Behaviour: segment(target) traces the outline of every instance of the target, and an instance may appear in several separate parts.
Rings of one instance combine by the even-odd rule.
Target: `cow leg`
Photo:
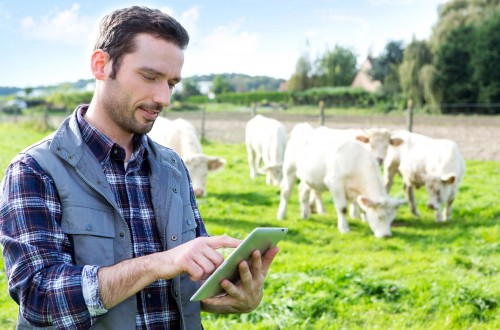
[[[290,168],[284,168],[284,172],[283,179],[281,182],[280,203],[278,208],[277,217],[278,220],[283,220],[286,216],[287,205],[295,183],[296,179],[295,170]]]
[[[405,183],[404,186],[405,191],[408,202],[410,205],[410,209],[413,215],[417,216],[415,217],[420,217],[420,215],[417,209],[415,199],[413,186]]]
[[[250,177],[251,179],[255,179],[257,175],[256,155],[255,151],[249,146],[247,146],[247,151],[248,163],[250,171]]]
[[[348,233],[350,230],[347,220],[347,201],[345,197],[338,196],[333,198],[338,219],[338,230],[342,233]]]
[[[299,184],[299,200],[301,212],[301,218],[306,219],[310,218],[311,211],[309,201],[311,189],[303,180]]]
[[[318,214],[322,214],[326,213],[326,212],[322,199],[321,192],[318,191],[312,188],[311,192],[309,202],[311,210],[312,213],[316,212]]]
[[[443,216],[443,221],[446,221],[451,219],[452,205],[454,201],[454,197],[450,199],[449,199],[446,205],[444,206],[442,214]]]
[[[325,182],[329,189],[334,203],[338,220],[338,230],[342,233],[347,233],[350,231],[346,216],[347,214],[347,198],[345,192],[345,187],[340,179],[333,178],[329,178],[325,180]]]
[[[443,214],[444,210],[441,209],[441,205],[438,204],[435,210],[434,214],[436,222],[443,222]]]
[[[365,220],[365,218],[360,216],[360,212],[359,207],[356,203],[351,203],[349,206],[349,213],[350,217],[354,219],[358,219],[361,218],[364,222]]]
[[[266,183],[267,185],[271,185],[273,182],[273,180],[271,170],[267,170],[266,173]]]
[[[393,183],[394,177],[398,171],[398,164],[391,164],[387,166],[384,166],[383,177],[384,185],[386,189],[387,193],[388,191],[389,193]]]

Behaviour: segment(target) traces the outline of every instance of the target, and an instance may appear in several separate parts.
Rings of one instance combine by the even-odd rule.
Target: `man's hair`
[[[114,79],[120,67],[124,55],[134,52],[136,48],[136,43],[135,38],[137,34],[145,33],[172,43],[181,49],[185,49],[189,42],[189,36],[184,27],[171,16],[158,10],[140,6],[133,6],[128,8],[118,9],[105,16],[101,21],[99,27],[99,33],[93,50],[101,49],[107,53],[113,62],[110,78]]]

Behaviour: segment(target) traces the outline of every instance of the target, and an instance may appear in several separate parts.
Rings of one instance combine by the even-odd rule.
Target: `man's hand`
[[[159,254],[158,256],[166,260],[162,260],[163,265],[168,267],[162,267],[162,264],[159,264],[159,271],[158,278],[172,278],[180,274],[185,273],[189,274],[192,281],[206,280],[214,271],[224,261],[224,257],[216,250],[222,248],[236,248],[241,242],[241,240],[226,236],[214,236],[212,237],[200,237],[188,242],[168,251]]]
[[[173,249],[123,261],[112,266],[100,268],[98,272],[100,294],[104,305],[107,309],[111,308],[134,294],[158,279],[170,279],[180,274],[187,273],[193,281],[205,280],[224,260],[223,256],[216,250],[223,247],[235,248],[240,244],[241,240],[225,236],[215,236],[213,237],[200,237],[185,243]],[[247,266],[247,277],[250,273]]]
[[[260,303],[262,299],[262,294],[264,281],[270,266],[276,255],[279,251],[279,247],[275,246],[267,251],[262,257],[258,250],[254,251],[251,258],[251,266],[249,267],[247,262],[243,261],[239,264],[240,282],[235,285],[226,279],[221,282],[221,287],[226,291],[226,295],[206,299],[202,300],[202,308],[204,311],[218,313],[243,313],[253,311]]]

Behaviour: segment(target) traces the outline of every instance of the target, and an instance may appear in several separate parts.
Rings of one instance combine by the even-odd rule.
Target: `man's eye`
[[[144,79],[148,81],[154,81],[155,79],[155,77],[153,76],[143,75]]]

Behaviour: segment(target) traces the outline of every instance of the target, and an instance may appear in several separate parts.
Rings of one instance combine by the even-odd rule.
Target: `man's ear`
[[[105,67],[109,60],[109,58],[108,54],[104,51],[100,49],[93,51],[91,58],[91,70],[96,80],[104,80],[105,72]]]

